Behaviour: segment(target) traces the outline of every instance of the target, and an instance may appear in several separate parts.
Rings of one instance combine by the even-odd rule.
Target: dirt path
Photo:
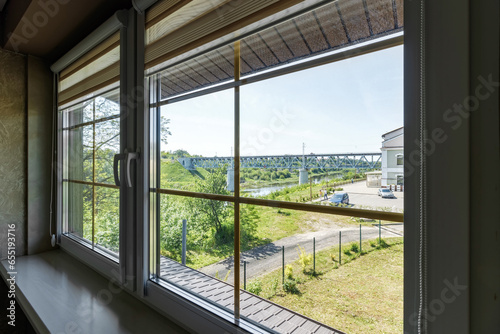
[[[347,243],[353,241],[359,241],[359,228],[340,228],[336,227],[324,228],[317,231],[300,234],[284,238],[269,244],[252,249],[241,254],[241,267],[243,267],[243,260],[247,262],[247,280],[270,272],[282,266],[282,249],[284,246],[285,254],[285,263],[289,263],[298,259],[298,245],[305,248],[306,252],[312,253],[313,247],[313,237],[316,241],[316,252],[332,246],[338,245],[339,241],[339,232],[342,232],[342,243]],[[232,256],[217,263],[204,267],[198,270],[214,277],[217,272],[219,277],[224,278],[229,270],[233,273],[234,260]],[[392,237],[403,236],[403,224],[392,224],[382,226],[381,231],[382,237]],[[362,240],[378,238],[379,232],[377,226],[362,226]],[[231,283],[234,280],[231,272],[227,281]],[[241,276],[243,279],[243,268],[241,270]]]

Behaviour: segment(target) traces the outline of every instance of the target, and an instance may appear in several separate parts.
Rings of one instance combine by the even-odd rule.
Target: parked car
[[[335,192],[331,198],[330,197],[330,202],[334,204],[349,204],[349,195],[345,192]]]
[[[379,188],[378,192],[378,196],[381,196],[383,198],[395,198],[395,196],[393,192],[390,189],[386,188]]]

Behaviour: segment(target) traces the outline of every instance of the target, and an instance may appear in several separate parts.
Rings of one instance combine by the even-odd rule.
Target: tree
[[[161,116],[160,121],[160,128],[161,126],[160,133],[160,140],[167,146],[168,136],[171,136],[171,131],[170,133],[169,127],[170,119],[168,119],[163,116]]]
[[[221,233],[223,229],[223,226],[231,212],[226,202],[214,200],[200,199],[195,199],[193,205],[193,209],[199,213],[199,217],[198,218],[204,227],[214,228],[216,233]],[[226,183],[226,178],[225,167],[214,169],[214,170],[205,177],[205,179],[197,179],[195,185],[195,191],[201,193],[208,193],[215,194],[228,195],[231,193],[227,190]]]

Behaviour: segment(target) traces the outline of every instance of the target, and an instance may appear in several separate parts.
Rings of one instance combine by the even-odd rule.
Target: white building
[[[403,151],[404,141],[404,128],[402,127],[381,135],[383,139],[381,151],[382,151],[382,173],[381,186],[385,187],[398,184],[403,186],[404,164]]]

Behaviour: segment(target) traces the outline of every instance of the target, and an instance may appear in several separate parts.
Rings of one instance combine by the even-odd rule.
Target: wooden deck
[[[241,293],[241,312],[242,316],[246,317],[278,333],[309,334],[340,334],[344,333],[280,306],[262,298],[242,290]],[[234,306],[233,294],[234,287],[227,283],[185,266],[166,257],[161,257],[160,276],[168,281],[195,293],[217,304],[232,310]]]

